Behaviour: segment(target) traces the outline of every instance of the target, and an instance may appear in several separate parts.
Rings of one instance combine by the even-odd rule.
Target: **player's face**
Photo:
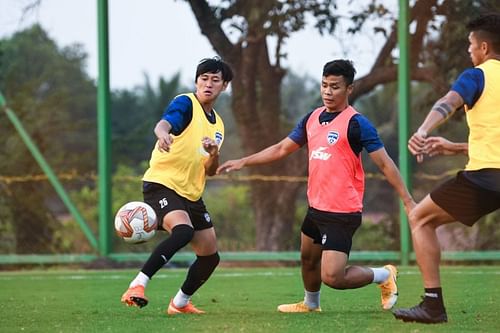
[[[202,74],[197,78],[196,83],[196,95],[200,102],[203,103],[213,102],[219,95],[219,94],[226,89],[228,83],[223,81],[221,72],[216,73],[206,73]]]
[[[331,112],[337,112],[341,111],[347,107],[348,103],[348,97],[352,91],[352,85],[347,85],[343,77],[344,76],[340,76],[330,75],[322,78],[321,87],[321,95],[323,102],[327,109]]]
[[[485,60],[486,43],[483,41],[479,40],[477,35],[473,32],[471,32],[468,37],[469,41],[469,45],[468,52],[470,56],[472,62],[474,66],[476,66],[482,64]]]

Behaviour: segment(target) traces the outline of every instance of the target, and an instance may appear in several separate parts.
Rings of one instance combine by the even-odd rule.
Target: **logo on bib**
[[[215,134],[215,140],[218,146],[220,146],[222,142],[223,138],[223,137],[222,133],[217,131]]]
[[[336,131],[329,131],[327,137],[327,141],[329,145],[333,145],[338,141],[339,137],[339,133]]]
[[[316,159],[325,161],[329,159],[331,156],[332,155],[324,150],[326,150],[329,148],[325,147],[319,147],[311,152],[311,154],[309,160],[313,160]]]

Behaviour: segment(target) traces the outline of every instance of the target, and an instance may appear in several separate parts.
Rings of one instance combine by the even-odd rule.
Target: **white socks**
[[[192,295],[187,295],[184,293],[179,289],[178,293],[176,295],[173,300],[174,305],[179,308],[181,308],[187,305],[190,300],[191,296]],[[135,279],[130,283],[129,287],[131,288],[136,286],[139,285],[146,287],[147,285],[150,280],[148,276],[142,272],[139,272]]]
[[[185,292],[184,294],[180,288],[178,292],[176,295],[173,300],[173,304],[178,308],[181,308],[185,306],[189,303],[191,296],[192,295],[186,295]]]
[[[320,307],[320,291],[314,292],[310,292],[306,290],[305,291],[304,304],[305,304],[311,309],[315,309]]]
[[[374,276],[373,281],[373,283],[377,283],[379,284],[384,282],[388,279],[390,274],[389,270],[383,267],[379,267],[381,268],[370,268],[373,272]]]
[[[142,286],[146,287],[149,281],[150,280],[148,276],[142,272],[139,272],[135,279],[130,283],[129,287],[134,287],[138,285],[142,285]]]

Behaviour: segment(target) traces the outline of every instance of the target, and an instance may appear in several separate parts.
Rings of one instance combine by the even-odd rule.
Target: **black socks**
[[[187,277],[184,283],[181,288],[182,292],[187,295],[193,295],[205,282],[211,275],[219,263],[220,259],[218,252],[208,256],[198,256],[194,263],[190,266]]]
[[[425,288],[425,293],[424,302],[427,308],[428,308],[432,311],[436,311],[441,312],[445,311],[442,293],[442,288]]]
[[[180,249],[189,243],[192,239],[194,235],[194,231],[192,227],[181,223],[173,228],[170,237],[163,241],[157,246],[144,265],[141,271],[151,279],[154,274],[169,261],[174,254]],[[190,267],[186,279],[181,288],[182,292],[187,295],[193,295],[205,282],[211,275],[219,263],[220,259],[218,252],[207,256],[197,256],[197,258]]]
[[[170,237],[160,243],[152,253],[144,265],[141,271],[151,279],[154,274],[169,261],[174,254],[190,242],[194,235],[194,230],[191,226],[184,224],[180,224],[172,228]]]

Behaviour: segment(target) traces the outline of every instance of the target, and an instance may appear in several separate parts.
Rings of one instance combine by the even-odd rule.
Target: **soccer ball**
[[[135,243],[133,244],[143,243],[151,239],[155,235],[157,227],[157,218],[153,209],[147,203],[136,201],[126,203],[116,212],[114,224],[117,235],[129,243]]]

